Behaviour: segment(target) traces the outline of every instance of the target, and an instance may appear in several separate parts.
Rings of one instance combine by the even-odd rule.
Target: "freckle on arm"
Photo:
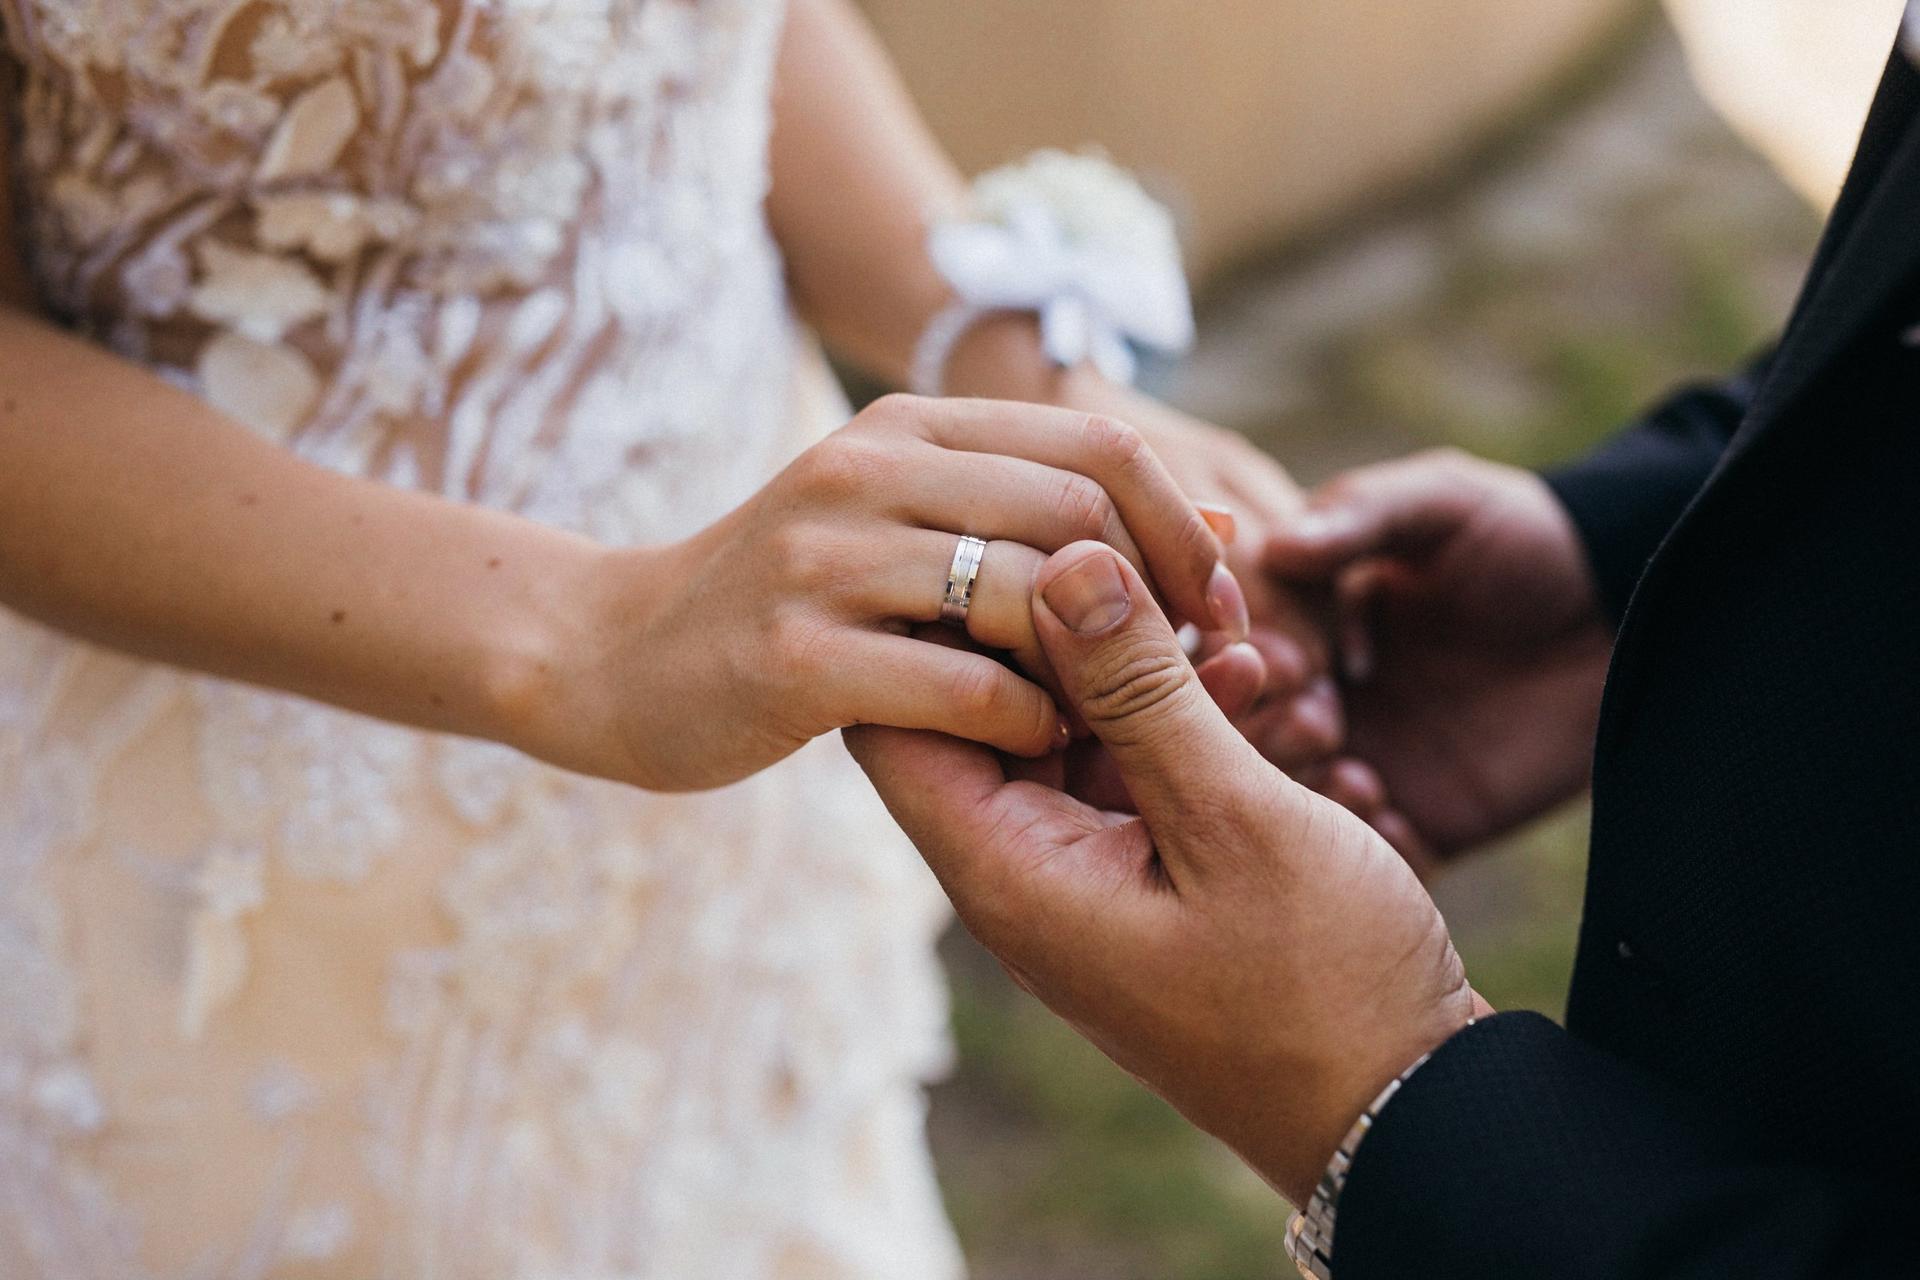
[[[343,610],[334,610],[331,615],[330,620],[332,624],[337,625],[343,624],[346,620],[348,614]]]

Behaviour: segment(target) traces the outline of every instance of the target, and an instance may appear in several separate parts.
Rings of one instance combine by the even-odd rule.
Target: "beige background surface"
[[[1702,91],[1743,137],[1760,149],[1801,193],[1822,208],[1830,204],[1843,180],[1860,127],[1900,21],[1904,0],[1665,0]]]
[[[1180,209],[1193,268],[1199,276],[1332,219],[1366,195],[1392,189],[1435,170],[1544,87],[1641,5],[1633,0],[965,0],[862,0],[898,59],[921,105],[962,164],[973,171],[1016,157],[1035,146],[1101,144]]]

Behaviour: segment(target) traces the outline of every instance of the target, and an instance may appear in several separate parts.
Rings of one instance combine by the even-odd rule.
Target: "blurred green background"
[[[1245,266],[1202,299],[1199,348],[1157,388],[1179,404],[1259,439],[1308,482],[1354,463],[1443,442],[1530,467],[1575,455],[1676,381],[1727,368],[1764,340],[1786,313],[1819,223],[1698,99],[1665,26],[1643,22],[1442,184],[1365,214],[1274,260]],[[1195,1133],[1007,982],[994,964],[958,931],[948,941],[960,1068],[935,1094],[932,1131],[950,1207],[981,1280],[1270,1280],[1280,1274],[1285,1207],[1212,1142]],[[1476,986],[1498,1007],[1561,1012],[1577,924],[1586,852],[1585,811],[1576,806],[1454,870],[1435,888]]]

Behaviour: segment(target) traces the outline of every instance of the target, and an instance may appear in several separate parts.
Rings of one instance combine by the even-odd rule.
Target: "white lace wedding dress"
[[[930,882],[831,740],[747,784],[705,797],[657,797],[566,776],[494,747],[396,729],[291,699],[116,658],[0,614],[0,1275],[10,1280],[943,1280],[959,1270],[923,1149],[921,1080],[943,1054],[944,1003],[929,944],[943,917]],[[771,69],[783,14],[775,0],[0,0],[11,64],[13,151],[29,261],[48,303],[70,322],[318,464],[508,509],[620,543],[683,537],[744,498],[836,413],[788,313],[779,259],[763,219]]]

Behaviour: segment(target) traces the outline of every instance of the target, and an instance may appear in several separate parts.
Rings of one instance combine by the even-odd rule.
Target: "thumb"
[[[1104,544],[1080,541],[1055,554],[1036,575],[1033,611],[1036,630],[1069,702],[1107,748],[1148,827],[1161,837],[1187,830],[1194,815],[1217,809],[1223,790],[1245,780],[1248,768],[1267,769],[1207,693],[1168,621],[1131,564]],[[1179,858],[1164,838],[1159,841],[1163,858]]]
[[[1285,578],[1324,580],[1355,560],[1375,556],[1413,557],[1441,541],[1469,515],[1468,496],[1443,457],[1428,454],[1358,469],[1334,479],[1312,496],[1307,510],[1268,540],[1264,552],[1265,568]]]

